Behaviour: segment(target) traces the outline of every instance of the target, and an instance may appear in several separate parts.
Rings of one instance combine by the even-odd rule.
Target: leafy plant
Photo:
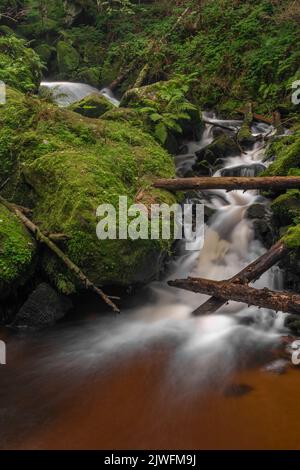
[[[180,123],[183,120],[189,120],[191,117],[189,112],[193,111],[197,108],[187,100],[186,96],[189,91],[191,83],[194,81],[194,76],[186,77],[179,75],[167,82],[158,84],[154,99],[144,98],[138,107],[141,113],[146,114],[152,128],[157,139],[163,144],[166,142],[168,135],[168,131],[173,131],[177,133],[182,133],[182,127]]]

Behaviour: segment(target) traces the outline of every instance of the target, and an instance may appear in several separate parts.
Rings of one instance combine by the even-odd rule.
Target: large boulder
[[[58,294],[52,287],[45,283],[42,283],[32,292],[27,300],[17,314],[13,325],[19,327],[34,327],[38,328],[51,326],[64,317],[65,315],[72,307],[71,301],[67,298]]]
[[[10,212],[7,208],[0,204],[0,300],[11,294],[17,287],[24,285],[34,270],[34,257],[36,249],[36,245],[33,239],[16,216]]]
[[[138,201],[148,206],[152,203],[174,203],[176,198],[167,192],[150,188],[154,178],[175,176],[174,160],[144,129],[142,121],[134,118],[130,121],[130,113],[124,121],[116,110],[116,117],[112,118],[113,110],[106,113],[107,119],[91,119],[34,97],[26,97],[10,89],[7,102],[0,110],[0,118],[4,125],[0,129],[0,137],[6,145],[0,163],[14,169],[17,177],[12,179],[5,189],[5,195],[16,202],[33,208],[33,219],[44,232],[66,234],[69,238],[61,248],[96,284],[120,284],[126,286],[136,283],[149,281],[157,276],[164,256],[170,252],[172,240],[98,240],[96,233],[97,220],[96,209],[100,204],[111,203],[118,209],[119,195],[128,196],[128,206]],[[72,293],[79,286],[73,276],[55,257],[45,250],[38,260],[50,280],[61,292]],[[24,126],[20,126],[18,137],[14,137],[16,128],[24,119]]]

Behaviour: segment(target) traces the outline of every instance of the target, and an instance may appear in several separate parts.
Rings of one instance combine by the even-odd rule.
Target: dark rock
[[[235,156],[240,155],[240,149],[238,145],[232,138],[225,134],[224,134],[219,137],[216,140],[206,147],[196,152],[196,156],[198,162],[206,160],[210,165],[214,165],[218,159],[223,159],[230,156]]]
[[[211,165],[208,162],[204,160],[202,161],[196,161],[196,163],[194,163],[192,168],[197,176],[210,176],[213,172]]]
[[[288,315],[285,320],[284,325],[285,327],[289,329],[296,335],[300,335],[300,317],[295,315]]]
[[[221,176],[227,177],[244,176],[250,177],[257,176],[264,171],[266,167],[263,164],[257,163],[250,165],[240,165],[232,167],[222,169],[221,172]]]
[[[255,203],[248,208],[246,212],[246,217],[250,219],[262,219],[269,216],[270,215],[268,210],[266,206],[264,204],[256,203]]]
[[[44,327],[52,325],[64,317],[67,312],[72,308],[72,303],[68,298],[61,296],[51,287],[45,283],[41,283],[29,297],[19,311],[14,322],[14,326],[23,327]]]

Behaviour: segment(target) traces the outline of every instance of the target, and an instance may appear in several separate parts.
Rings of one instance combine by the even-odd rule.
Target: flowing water
[[[108,88],[104,88],[101,90],[86,84],[69,82],[59,81],[43,81],[40,86],[40,90],[42,93],[44,89],[49,90],[54,100],[58,104],[61,106],[68,106],[75,102],[80,100],[93,93],[100,94],[106,97],[110,102],[116,106],[119,106],[119,102]]]
[[[0,369],[1,380],[0,399],[0,442],[2,448],[34,449],[47,448],[149,449],[180,448],[191,449],[300,448],[299,431],[300,416],[297,388],[300,378],[297,370],[289,367],[290,361],[283,358],[279,346],[284,333],[283,314],[231,302],[214,315],[196,318],[189,314],[208,297],[168,287],[166,280],[190,275],[222,280],[235,274],[266,250],[256,238],[252,222],[246,216],[247,210],[254,202],[269,203],[254,191],[234,191],[229,193],[219,190],[199,193],[196,199],[206,204],[212,214],[207,223],[203,250],[196,252],[186,252],[184,243],[180,244],[165,280],[153,283],[133,298],[119,317],[110,313],[98,315],[98,305],[94,300],[84,296],[72,319],[46,331],[14,335],[8,330],[2,332],[1,339],[8,338],[8,364]],[[214,176],[220,175],[224,169],[242,167],[243,174],[253,174],[253,165],[263,163],[264,153],[263,142],[259,142],[243,155],[233,155],[223,161],[223,165]],[[191,165],[195,159],[195,152],[212,142],[214,126],[207,124],[200,142],[186,142],[184,154],[175,157],[178,171],[185,165]],[[277,289],[281,287],[281,274],[277,267],[264,275],[255,285]],[[253,129],[254,134],[266,133],[270,128],[257,124]],[[239,127],[240,121],[227,121],[226,126]],[[88,90],[76,90],[77,97]],[[214,118],[210,119],[215,124],[219,122]]]

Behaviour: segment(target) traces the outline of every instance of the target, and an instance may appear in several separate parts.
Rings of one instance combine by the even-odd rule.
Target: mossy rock
[[[59,71],[62,76],[66,76],[75,72],[79,65],[80,57],[78,53],[74,47],[70,44],[64,41],[59,41],[57,45],[57,62]]]
[[[23,155],[22,170],[25,180],[35,194],[33,218],[45,232],[63,232],[71,238],[63,247],[67,255],[97,284],[120,284],[125,286],[140,282],[144,283],[157,276],[159,265],[158,261],[171,250],[172,240],[98,240],[96,233],[97,220],[96,209],[100,204],[109,203],[118,208],[119,195],[128,196],[128,206],[135,202],[138,194],[143,194],[137,201],[145,204],[166,202],[172,204],[176,198],[167,192],[151,189],[150,185],[153,178],[166,177],[174,177],[175,171],[173,159],[150,135],[127,122],[89,119],[70,111],[57,108],[48,104],[43,112],[40,102],[40,118],[32,135],[30,153]],[[42,264],[50,278],[62,292],[69,293],[74,289],[74,280],[58,262],[47,255]]]
[[[285,226],[291,224],[296,221],[300,219],[300,190],[290,190],[276,198],[272,203],[271,206],[274,216],[276,223],[280,226]]]
[[[283,238],[284,241],[287,246],[291,249],[299,249],[300,247],[300,224],[297,225],[293,227],[291,227]]]
[[[224,133],[224,134],[220,136],[216,139],[209,145],[201,150],[196,152],[197,162],[206,161],[209,165],[214,165],[218,159],[223,159],[230,156],[239,155],[240,153],[240,149],[237,143],[231,137]]]
[[[273,141],[269,148],[267,152],[267,158],[275,157],[274,161],[268,168],[263,175],[270,176],[284,176],[288,175],[291,169],[296,168],[300,169],[300,131],[296,130],[294,134],[279,138]]]
[[[14,36],[10,35],[8,36],[0,36],[0,80],[4,82],[7,86],[11,86],[18,90],[25,92],[32,92],[37,90],[41,78],[42,64],[39,57],[32,49],[28,48],[25,41]]]
[[[0,298],[4,298],[10,294],[12,290],[26,283],[33,271],[34,267],[34,257],[36,246],[34,241],[17,217],[10,212],[7,208],[0,204]]]
[[[71,110],[84,116],[92,118],[99,118],[105,113],[113,109],[114,109],[114,105],[104,96],[96,93],[93,93],[79,101],[72,104],[69,108]]]

